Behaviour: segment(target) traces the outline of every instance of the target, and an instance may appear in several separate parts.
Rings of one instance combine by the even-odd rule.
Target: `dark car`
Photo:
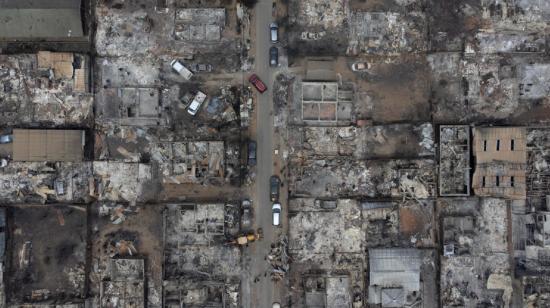
[[[270,177],[270,200],[273,202],[277,201],[279,199],[280,183],[280,178],[274,175]]]
[[[278,51],[277,47],[271,47],[269,51],[270,55],[270,65],[271,67],[275,67],[278,66]]]
[[[252,205],[250,200],[246,199],[242,201],[241,208],[241,219],[240,221],[241,229],[244,230],[248,229],[252,227]]]
[[[256,158],[257,149],[257,145],[255,141],[250,141],[248,145],[248,165],[253,166],[257,165],[256,164],[257,156]]]
[[[256,74],[252,74],[249,78],[249,82],[253,84],[256,89],[261,93],[265,92],[267,90],[267,86],[262,82]]]

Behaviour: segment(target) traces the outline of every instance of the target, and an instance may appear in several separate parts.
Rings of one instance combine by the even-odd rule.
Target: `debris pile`
[[[267,257],[267,259],[270,264],[272,268],[271,272],[271,276],[272,280],[279,281],[284,279],[289,269],[290,258],[288,254],[288,238],[282,235],[276,243],[272,244],[271,249]]]
[[[107,202],[101,204],[99,208],[99,217],[109,217],[110,222],[116,225],[120,224],[125,221],[128,215],[133,214],[137,214],[139,207],[126,206],[121,204],[117,204],[112,202]]]
[[[470,194],[470,131],[469,126],[463,125],[458,125],[454,126],[450,125],[442,125],[439,132],[440,136],[439,171],[439,192],[441,196],[466,196]]]
[[[42,52],[37,54],[1,55],[0,60],[0,82],[3,86],[0,92],[1,112],[0,119],[4,125],[8,127],[34,125],[42,127],[78,126],[83,127],[92,126],[93,114],[93,95],[87,92],[86,79],[89,64],[87,56],[70,53],[56,53]]]

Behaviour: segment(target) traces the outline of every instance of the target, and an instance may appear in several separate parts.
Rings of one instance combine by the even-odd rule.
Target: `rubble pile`
[[[290,258],[288,254],[288,238],[285,236],[281,236],[277,242],[273,244],[269,253],[267,256],[267,260],[272,268],[270,273],[272,280],[283,280],[289,270],[290,266]]]
[[[80,54],[64,53],[52,53],[43,52],[36,54],[0,55],[0,82],[3,86],[0,92],[0,107],[2,111],[0,118],[6,127],[17,127],[33,125],[37,127],[59,127],[68,126],[91,127],[93,120],[93,113],[92,109],[94,101],[93,96],[88,90],[85,79],[89,69],[88,57]],[[77,70],[72,66],[78,61]],[[56,55],[55,59],[50,55]]]
[[[527,140],[528,154],[527,152],[528,166],[527,175],[529,184],[527,194],[530,199],[531,204],[540,209],[544,208],[544,205],[549,206],[544,201],[550,181],[550,139],[548,136],[548,129],[544,128],[533,128],[528,131]]]
[[[126,220],[128,215],[135,215],[139,213],[139,207],[126,206],[122,204],[119,204],[111,202],[105,202],[100,205],[98,213],[100,217],[109,217],[110,222],[115,225],[121,224]]]
[[[443,196],[469,195],[470,189],[470,131],[468,126],[440,126],[440,145],[439,160],[440,164],[439,171],[439,193]]]

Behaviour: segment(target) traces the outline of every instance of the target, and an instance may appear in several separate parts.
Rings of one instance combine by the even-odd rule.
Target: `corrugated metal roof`
[[[13,132],[14,137],[13,142],[13,161],[64,161],[79,162],[83,160],[84,144],[84,131],[80,130],[42,130],[14,129]]]
[[[474,138],[474,151],[476,158],[476,163],[479,164],[489,163],[495,161],[499,161],[525,164],[527,159],[526,150],[526,128],[522,127],[487,127],[483,128],[474,128],[473,132]]]
[[[382,307],[388,307],[386,308],[395,307],[402,307],[405,303],[405,293],[403,288],[383,288],[381,292],[381,303]]]
[[[422,263],[420,250],[413,249],[389,248],[387,249],[373,249],[369,250],[370,285],[387,286],[401,286],[409,291],[418,291],[420,288],[420,267]]]

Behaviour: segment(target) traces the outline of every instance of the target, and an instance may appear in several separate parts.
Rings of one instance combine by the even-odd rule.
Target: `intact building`
[[[85,141],[85,132],[82,130],[56,130],[26,129],[13,129],[13,138],[11,143],[0,144],[0,152],[5,155],[10,157],[14,161],[48,161],[71,162],[83,162]]]
[[[5,0],[0,2],[0,41],[36,41],[40,40],[51,41],[68,41],[87,40],[86,33],[86,29],[83,22],[83,16],[86,9],[85,1],[77,0],[63,0],[59,1],[41,0],[36,1],[20,0]]]
[[[497,197],[511,199],[526,199],[526,164],[527,160],[526,145],[526,128],[520,127],[486,127],[484,128],[475,128],[473,132],[474,138],[474,152],[476,163],[472,186],[476,195],[490,197]]]

